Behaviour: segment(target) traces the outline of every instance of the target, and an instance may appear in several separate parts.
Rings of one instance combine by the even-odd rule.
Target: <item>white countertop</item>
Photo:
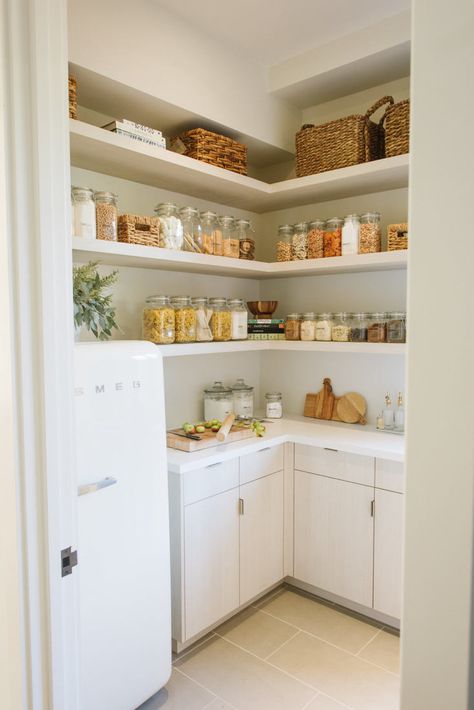
[[[295,416],[272,421],[266,425],[266,432],[263,437],[246,439],[235,443],[223,444],[197,452],[183,452],[167,448],[168,471],[179,474],[257,451],[267,447],[289,442],[337,449],[342,451],[387,459],[400,462],[404,461],[405,440],[403,436],[379,432],[372,426],[350,425],[333,422],[326,422]]]

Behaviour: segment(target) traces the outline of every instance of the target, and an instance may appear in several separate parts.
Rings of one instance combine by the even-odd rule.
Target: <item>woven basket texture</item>
[[[241,174],[247,175],[247,146],[244,145],[230,138],[207,130],[202,128],[195,128],[179,135],[178,138],[183,142],[186,147],[185,155],[192,158]],[[172,143],[177,138],[173,138],[171,142]]]
[[[127,214],[123,214],[118,217],[118,241],[120,242],[137,244],[145,246],[160,246],[159,223],[159,217],[154,217],[142,216]]]
[[[68,81],[69,110],[69,117],[75,119],[77,118],[77,84],[75,79],[71,76],[69,76]]]
[[[410,100],[405,100],[390,106],[387,110],[385,128],[386,157],[391,157],[396,155],[407,154],[409,151],[409,135],[410,113]]]

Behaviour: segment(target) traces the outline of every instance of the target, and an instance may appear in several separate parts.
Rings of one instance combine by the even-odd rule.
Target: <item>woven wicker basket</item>
[[[160,246],[159,223],[159,218],[126,214],[118,216],[118,242],[137,244],[147,246]]]
[[[405,100],[388,107],[386,114],[385,133],[386,156],[391,157],[397,155],[409,153],[409,134],[410,112],[410,100]]]
[[[246,175],[247,173],[247,146],[244,145],[232,139],[202,128],[197,128],[187,131],[181,134],[177,137],[171,139],[171,150],[179,139],[185,146],[185,155],[192,158],[235,172]]]
[[[393,104],[393,97],[385,96],[378,101],[369,109],[365,115],[352,115],[317,126],[306,124],[296,135],[296,175],[300,177],[354,165],[384,157],[384,129],[385,111],[378,123],[369,120],[372,114],[387,103]]]
[[[390,224],[387,228],[387,241],[388,251],[403,250],[408,248],[408,223],[399,223],[397,224]]]
[[[69,110],[69,117],[75,119],[77,118],[77,83],[75,79],[71,76],[69,76],[68,81]]]

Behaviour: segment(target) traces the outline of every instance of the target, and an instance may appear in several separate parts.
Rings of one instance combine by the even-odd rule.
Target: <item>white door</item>
[[[185,507],[185,614],[186,640],[192,637],[238,607],[239,603],[239,489],[236,488]]]
[[[374,492],[373,488],[307,473],[295,471],[295,577],[314,586],[366,606],[372,607],[373,531],[372,503]]]
[[[283,471],[276,473],[243,485],[240,489],[241,505],[240,530],[240,604],[243,604],[283,578]]]
[[[375,490],[375,535],[374,558],[374,609],[399,619],[401,615],[401,591],[403,532],[404,498],[403,494],[382,490]]]

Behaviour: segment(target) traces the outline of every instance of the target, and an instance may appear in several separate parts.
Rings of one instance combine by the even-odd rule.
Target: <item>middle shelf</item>
[[[234,352],[265,351],[320,352],[337,353],[342,354],[346,353],[364,355],[372,354],[377,355],[404,355],[406,351],[406,344],[388,343],[373,343],[288,341],[284,340],[264,340],[258,341],[247,340],[243,341],[213,342],[164,345],[157,346],[163,357],[171,357],[195,355],[230,353]]]

